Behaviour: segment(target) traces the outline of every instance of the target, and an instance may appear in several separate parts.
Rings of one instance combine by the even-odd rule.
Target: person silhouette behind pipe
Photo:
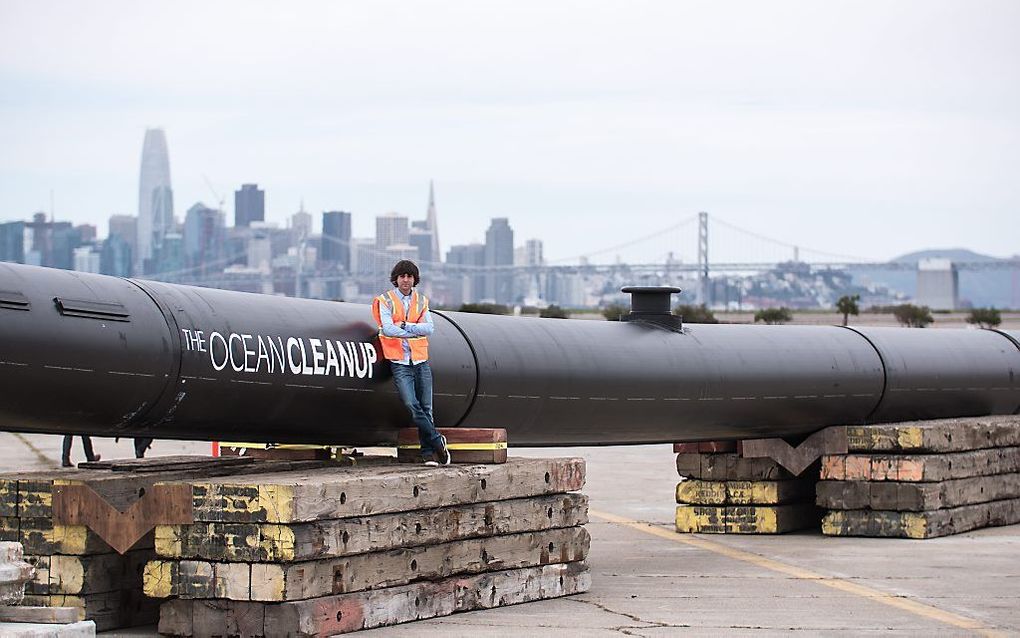
[[[62,452],[62,467],[73,467],[74,465],[71,461],[70,456],[73,439],[73,435],[65,435],[63,439]],[[87,462],[95,462],[100,460],[101,455],[95,454],[93,448],[90,436],[82,435],[81,437]]]
[[[150,437],[134,437],[134,449],[136,458],[144,458],[145,453],[152,443],[154,439]]]

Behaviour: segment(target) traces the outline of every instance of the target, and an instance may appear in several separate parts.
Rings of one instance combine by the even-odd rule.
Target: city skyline
[[[881,261],[922,248],[965,248],[1002,258],[1019,252],[1009,228],[1020,206],[1012,168],[1020,163],[1020,88],[1013,80],[1020,55],[1020,7],[1008,2],[967,3],[945,1],[841,5],[736,3],[725,7],[690,3],[473,5],[446,1],[416,8],[308,3],[297,10],[260,3],[219,5],[104,3],[102,7],[5,5],[0,11],[0,78],[7,92],[0,109],[0,219],[25,219],[54,202],[57,220],[103,224],[112,214],[137,214],[137,139],[146,128],[162,127],[169,138],[177,214],[200,201],[211,206],[246,182],[266,189],[266,220],[282,223],[302,205],[309,211],[351,210],[355,237],[369,237],[375,216],[392,211],[417,218],[427,203],[427,182],[436,179],[445,247],[479,240],[492,217],[510,217],[518,236],[543,238],[547,260],[555,262],[660,230],[704,209],[720,220],[798,246]]]

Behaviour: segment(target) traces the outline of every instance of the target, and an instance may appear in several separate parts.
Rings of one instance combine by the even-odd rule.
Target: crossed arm
[[[402,329],[400,325],[394,323],[392,319],[392,313],[387,304],[380,304],[379,311],[382,324],[382,333],[386,336],[406,339],[421,336],[428,336],[433,333],[434,327],[430,313],[427,309],[419,323],[406,323]]]

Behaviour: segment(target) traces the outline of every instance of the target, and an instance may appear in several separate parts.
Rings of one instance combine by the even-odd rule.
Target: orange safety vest
[[[402,341],[407,341],[410,347],[412,361],[424,361],[428,359],[428,340],[426,336],[419,336],[405,339],[385,336],[382,332],[382,324],[380,312],[380,304],[386,304],[390,309],[393,323],[398,325],[402,322],[413,323],[422,323],[428,308],[428,298],[412,290],[408,317],[404,317],[404,308],[401,298],[396,290],[390,290],[378,296],[373,300],[372,309],[373,315],[379,329],[379,337],[384,358],[388,360],[401,360],[404,356]]]

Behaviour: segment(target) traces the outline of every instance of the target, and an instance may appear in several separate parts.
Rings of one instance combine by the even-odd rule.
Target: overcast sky
[[[611,252],[630,260],[671,248],[685,261],[695,261],[695,224],[660,233],[703,211],[720,221],[812,250],[883,260],[918,249],[961,247],[1000,257],[1020,253],[1020,1],[818,2],[550,2],[189,2],[63,2],[4,0],[0,4],[0,222],[28,218],[35,210],[49,210],[52,189],[57,219],[97,223],[103,236],[109,214],[137,212],[139,161],[146,127],[166,129],[177,216],[198,200],[215,206],[220,193],[232,224],[233,192],[242,182],[256,182],[266,190],[267,220],[283,222],[304,202],[320,226],[322,210],[351,210],[356,236],[372,236],[375,216],[390,211],[423,217],[431,178],[435,180],[442,246],[483,240],[490,217],[508,216],[518,239],[542,238],[551,260],[600,251],[652,234],[656,238]],[[713,223],[713,260],[767,258],[762,242]]]

